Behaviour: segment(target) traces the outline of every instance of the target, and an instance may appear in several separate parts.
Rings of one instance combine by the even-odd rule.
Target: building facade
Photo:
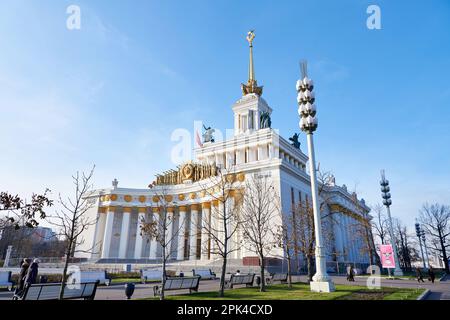
[[[246,84],[242,84],[242,97],[234,103],[231,109],[234,114],[234,136],[224,141],[214,141],[210,130],[205,131],[203,144],[194,150],[194,159],[158,176],[150,189],[119,188],[116,179],[112,188],[95,190],[90,197],[93,206],[89,214],[97,219],[97,225],[85,231],[83,249],[92,252],[88,257],[97,261],[140,261],[157,262],[161,257],[161,247],[155,240],[147,239],[139,233],[141,220],[158,222],[161,218],[161,195],[165,200],[165,208],[173,222],[170,226],[169,235],[177,234],[170,246],[172,260],[194,260],[206,262],[220,258],[214,254],[214,245],[205,229],[205,224],[213,223],[223,206],[237,208],[239,201],[239,191],[245,190],[248,180],[263,176],[268,178],[279,196],[281,206],[280,215],[274,217],[273,226],[283,224],[282,215],[293,215],[296,204],[307,201],[311,194],[310,178],[306,170],[308,158],[301,149],[296,136],[288,140],[279,135],[271,126],[272,109],[262,97],[262,87],[258,87],[254,74],[253,59],[253,36],[249,34],[250,54],[249,79]],[[370,263],[363,235],[356,231],[363,221],[370,219],[368,207],[345,187],[336,185],[332,176],[321,187],[322,214],[325,218],[324,228],[328,228],[331,240],[327,242],[329,262],[344,262]],[[256,256],[243,242],[242,230],[238,230],[230,245],[233,250],[230,258],[241,260],[249,259]],[[230,179],[229,187],[231,196],[224,202],[218,201],[220,194],[217,185],[217,177],[225,172]],[[282,260],[285,254],[282,247],[275,247],[269,256]]]

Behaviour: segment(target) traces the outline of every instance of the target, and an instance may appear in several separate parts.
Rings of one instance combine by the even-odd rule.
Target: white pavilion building
[[[310,178],[306,169],[308,158],[297,145],[280,136],[270,125],[271,106],[262,98],[262,87],[258,87],[254,75],[252,37],[250,42],[250,62],[248,83],[242,85],[243,96],[233,104],[234,122],[234,136],[224,141],[204,141],[202,146],[195,150],[195,159],[174,170],[158,176],[154,187],[141,189],[119,187],[115,179],[112,188],[95,190],[90,197],[93,206],[89,213],[93,217],[97,217],[97,223],[84,232],[84,242],[79,249],[93,252],[88,254],[78,254],[94,262],[117,263],[159,263],[161,256],[161,246],[154,240],[147,239],[140,234],[140,220],[157,221],[161,218],[159,196],[163,194],[168,204],[166,209],[173,219],[170,233],[180,230],[171,245],[171,261],[191,260],[206,264],[219,257],[212,253],[213,245],[207,233],[202,231],[202,223],[213,220],[215,207],[220,210],[221,202],[205,189],[214,192],[214,179],[219,170],[226,170],[232,177],[234,189],[243,190],[247,179],[253,179],[255,175],[269,177],[279,196],[283,215],[295,214],[293,208],[301,201],[308,201],[311,192]],[[338,186],[332,177],[324,186],[320,198],[327,203],[323,206],[322,215],[333,219],[324,218],[324,228],[329,228],[332,238],[327,245],[327,264],[331,267],[337,263],[351,263],[370,264],[364,236],[354,230],[361,222],[371,218],[368,214],[370,209],[344,186]],[[242,245],[242,232],[237,232],[236,241],[231,244],[234,250],[230,258],[251,265],[257,255]],[[274,261],[283,259],[285,255],[282,248],[274,248],[270,255]],[[227,199],[227,206],[236,206],[234,196]],[[304,260],[300,253],[294,255],[302,265]],[[274,226],[283,222],[280,216],[274,222]]]

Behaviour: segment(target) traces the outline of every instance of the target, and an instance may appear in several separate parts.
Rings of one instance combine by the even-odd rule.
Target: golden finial
[[[248,94],[253,93],[257,94],[258,96],[262,95],[262,87],[258,87],[257,84],[254,73],[253,56],[253,41],[255,37],[255,35],[254,30],[250,30],[247,34],[246,40],[248,41],[250,50],[249,61],[249,67],[248,80],[247,84],[242,84],[241,86],[243,94],[244,95]]]

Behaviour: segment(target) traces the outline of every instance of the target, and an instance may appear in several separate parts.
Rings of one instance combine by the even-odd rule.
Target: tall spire
[[[254,93],[260,96],[262,95],[263,87],[258,87],[254,72],[253,55],[253,41],[255,37],[255,35],[254,30],[250,30],[252,31],[249,31],[246,38],[249,44],[249,64],[248,79],[247,84],[241,84],[243,95]]]

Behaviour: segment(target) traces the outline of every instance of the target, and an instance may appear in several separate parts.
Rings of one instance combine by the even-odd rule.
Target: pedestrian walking
[[[17,296],[21,296],[24,288],[25,283],[25,279],[32,260],[28,258],[25,258],[21,261],[20,266],[20,270],[18,280],[18,286],[16,287],[14,295]]]
[[[432,266],[429,266],[428,275],[429,275],[429,279],[434,285],[435,277],[435,273]]]
[[[422,273],[419,267],[416,267],[416,274],[417,280],[420,284],[420,282],[424,282],[423,278]]]
[[[39,259],[35,258],[28,269],[28,271],[25,279],[25,283],[26,285],[30,285],[36,283],[38,272]]]

